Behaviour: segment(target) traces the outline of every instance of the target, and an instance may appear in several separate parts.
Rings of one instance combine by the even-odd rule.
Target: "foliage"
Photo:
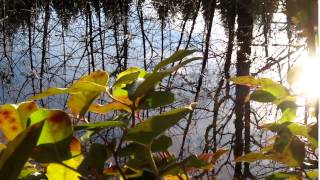
[[[240,76],[229,79],[237,84],[244,85],[251,87],[253,90],[247,99],[263,103],[271,103],[281,110],[282,114],[280,118],[274,122],[262,125],[261,129],[272,131],[275,135],[265,147],[261,148],[260,152],[254,152],[248,153],[236,159],[237,162],[241,161],[250,163],[259,160],[272,160],[290,167],[294,168],[294,171],[288,172],[278,172],[267,177],[267,179],[286,179],[290,178],[294,179],[309,178],[314,178],[314,172],[318,167],[318,159],[314,155],[318,146],[318,134],[313,132],[317,132],[318,127],[317,123],[312,124],[300,123],[296,121],[297,116],[296,115],[298,106],[296,102],[297,98],[289,89],[282,85],[277,83],[270,79],[266,78],[255,78],[251,76]],[[290,72],[288,77],[289,83],[293,81],[294,72]]]
[[[157,84],[164,78],[177,70],[181,67],[199,58],[186,59],[177,65],[170,68],[165,66],[181,60],[196,51],[183,50],[177,52],[167,59],[158,64],[151,73],[135,67],[130,68],[118,75],[114,84],[109,89],[107,86],[109,79],[107,72],[97,71],[82,77],[68,88],[51,88],[31,98],[31,100],[36,100],[55,95],[70,94],[67,104],[71,114],[57,109],[46,109],[38,107],[35,101],[27,101],[19,104],[8,104],[0,106],[0,127],[8,142],[1,152],[0,161],[0,179],[25,179],[32,178],[65,179],[72,180],[81,177],[90,179],[94,178],[103,179],[109,176],[118,176],[123,179],[152,177],[156,179],[181,177],[185,179],[190,171],[197,169],[205,171],[211,169],[218,158],[227,151],[219,149],[216,153],[196,155],[191,155],[183,159],[176,158],[168,149],[172,143],[172,139],[164,132],[176,124],[195,108],[195,103],[157,115],[152,116],[145,120],[141,119],[139,114],[144,110],[150,110],[168,105],[175,101],[174,96],[171,92],[157,90]],[[102,136],[101,131],[115,130],[120,137],[108,138],[103,142],[97,141],[90,146],[80,149],[82,145],[95,135]],[[93,123],[84,118],[87,112],[91,112],[105,115],[111,111],[117,111],[119,116]],[[95,103],[102,93],[107,94],[111,102],[103,104]],[[106,162],[112,156],[116,165],[105,166]],[[84,135],[80,138],[82,142],[78,140],[80,134]],[[85,148],[90,148],[87,154]]]

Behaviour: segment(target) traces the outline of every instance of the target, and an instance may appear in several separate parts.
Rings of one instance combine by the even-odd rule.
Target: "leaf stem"
[[[146,152],[147,160],[148,160],[151,167],[151,168],[155,174],[156,175],[156,179],[158,180],[159,178],[160,180],[159,171],[157,167],[154,159],[152,154],[151,147],[151,143],[147,145],[146,146]]]

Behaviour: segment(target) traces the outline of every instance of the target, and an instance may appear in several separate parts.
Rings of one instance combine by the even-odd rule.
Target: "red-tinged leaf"
[[[0,128],[7,139],[10,140],[14,139],[18,134],[26,128],[27,120],[29,118],[30,114],[37,110],[39,108],[38,107],[35,102],[31,101],[29,101],[16,105],[12,104],[8,104],[0,106]]]
[[[0,107],[0,126],[3,133],[8,140],[10,140],[14,139],[17,135],[23,131],[23,126],[20,120],[20,118],[19,114],[17,110],[17,106],[12,104],[7,104]]]

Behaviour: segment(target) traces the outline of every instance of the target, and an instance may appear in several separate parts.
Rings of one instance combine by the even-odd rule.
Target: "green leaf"
[[[138,78],[144,78],[147,73],[146,71],[137,67],[131,67],[126,70],[120,73],[117,77],[115,84],[114,83],[113,87],[121,87],[121,86],[130,84],[136,80]]]
[[[169,104],[173,103],[175,99],[174,98],[174,94],[170,92],[166,92],[156,91],[150,93],[145,97],[141,101],[139,104],[138,108],[141,109],[151,109],[164,106]]]
[[[151,147],[152,152],[159,152],[166,151],[172,144],[172,139],[169,137],[165,135],[161,135],[160,137],[154,140],[153,141]]]
[[[184,167],[193,168],[204,169],[208,170],[212,168],[213,166],[213,164],[211,164],[205,161],[200,159],[196,156],[192,154],[181,163]]]
[[[292,153],[293,158],[298,162],[301,163],[304,161],[306,154],[305,145],[299,138],[295,137],[293,137],[293,139],[291,141],[290,145],[290,149]]]
[[[126,135],[126,139],[137,142],[143,144],[150,144],[154,138],[158,136],[166,130],[175,125],[178,121],[184,117],[193,110],[194,103],[191,106],[179,109],[176,109],[151,118],[139,124],[138,124],[134,127],[129,129],[127,134]]]
[[[63,140],[71,136],[72,132],[71,121],[68,115],[68,114],[61,110],[40,109],[32,114],[31,113],[30,120],[30,125],[43,121],[45,121],[42,130],[41,134],[38,141],[37,145],[55,143]]]
[[[168,58],[162,61],[158,64],[155,66],[154,71],[154,72],[158,71],[158,70],[163,68],[167,65],[181,60],[187,56],[194,53],[195,52],[197,52],[197,50],[180,50],[178,51],[177,51],[172,55]]]
[[[67,159],[74,155],[73,150],[78,149],[74,153],[80,153],[80,144],[77,139],[73,138],[72,134],[72,130],[71,121],[67,113],[63,111],[59,110],[39,109],[39,110],[30,115],[29,124],[31,125],[35,124],[39,122],[44,122],[44,124],[39,138],[37,143],[37,147],[33,151],[31,155],[34,158],[38,161],[48,163],[46,162],[61,161]]]
[[[81,163],[78,168],[78,171],[82,174],[88,175],[94,172],[99,174],[102,175],[103,173],[105,162],[111,155],[106,145],[101,144],[97,143],[93,143],[90,147],[89,153],[86,155],[84,159]]]
[[[139,72],[139,76],[137,77],[143,78],[147,73],[146,71],[140,68],[136,67],[131,67],[122,72],[118,74],[116,80],[119,81],[121,81],[119,80],[128,75],[136,74],[134,73]],[[123,83],[126,84],[128,83]]]
[[[275,97],[270,93],[266,91],[262,90],[259,90],[259,89],[255,91],[250,95],[250,99],[255,101],[264,103],[267,102],[272,102],[277,99],[275,98],[277,97]]]
[[[21,170],[28,159],[31,152],[34,147],[37,143],[39,137],[43,126],[43,122],[40,122],[28,128],[23,131],[11,141],[7,144],[7,148],[3,151],[1,152],[0,157],[0,179],[12,180],[16,180],[19,175]]]
[[[145,78],[145,79],[137,88],[133,96],[133,99],[135,99],[138,97],[142,97],[142,96],[147,94],[150,93],[151,90],[154,89],[157,84],[164,78],[169,75],[173,72],[177,70],[181,67],[184,66],[189,63],[196,60],[200,59],[202,58],[195,57],[197,58],[192,58],[185,61],[184,61],[178,65],[168,69],[162,71],[156,72],[154,72]]]
[[[297,116],[296,115],[296,109],[294,108],[295,109],[289,108],[287,108],[287,109],[283,111],[280,119],[276,121],[280,124],[294,121],[295,120]]]
[[[80,154],[81,152],[81,145],[79,140],[72,136],[69,137],[56,143],[42,144],[35,147],[32,152],[30,156],[38,162],[43,163],[59,162],[72,158],[72,157]]]
[[[298,174],[292,174],[281,172],[277,172],[279,173],[272,174],[266,177],[266,180],[286,180],[290,178],[291,177],[299,177]]]
[[[276,85],[272,85],[264,86],[256,90],[263,91],[264,91],[268,93],[274,97],[275,99],[279,99],[284,97],[289,96],[289,90],[288,92],[287,88],[280,84],[274,84]]]
[[[104,122],[100,122],[85,124],[83,124],[75,126],[75,130],[80,130],[85,129],[92,130],[99,129],[103,129],[113,127],[126,127],[126,124],[124,122],[120,121],[102,121]]]

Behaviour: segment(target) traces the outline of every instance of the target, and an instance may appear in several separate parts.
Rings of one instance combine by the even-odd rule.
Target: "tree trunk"
[[[237,12],[238,16],[237,23],[238,23],[237,38],[239,46],[237,53],[236,75],[239,76],[250,75],[250,59],[247,58],[251,55],[252,32],[253,28],[253,20],[252,13],[250,12],[252,0],[239,0],[237,6],[238,7]],[[247,108],[251,107],[246,106],[245,99],[249,92],[249,87],[240,85],[236,85],[235,113],[236,117],[234,122],[235,126],[234,156],[236,158],[242,155],[244,150],[243,135],[244,121],[247,126],[248,120],[250,124],[250,115]],[[234,175],[235,179],[242,179],[242,163],[238,162],[235,166],[235,171]],[[250,129],[246,126],[246,131],[245,138],[250,134]],[[245,175],[248,175],[248,163],[245,169]],[[246,142],[246,149],[249,148],[250,142]]]

